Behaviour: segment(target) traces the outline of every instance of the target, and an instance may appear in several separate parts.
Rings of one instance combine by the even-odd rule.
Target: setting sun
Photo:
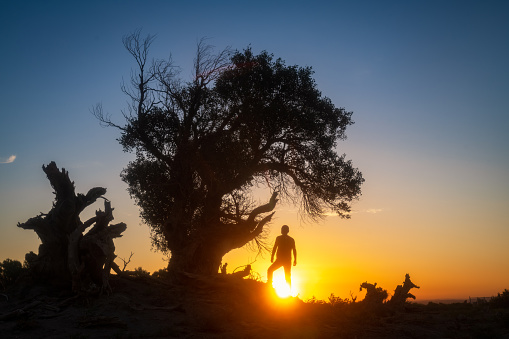
[[[280,298],[295,297],[299,294],[298,287],[298,278],[297,280],[295,276],[292,276],[292,285],[291,289],[290,287],[286,282],[284,278],[284,276],[277,276],[279,277],[275,277],[272,285],[276,293]]]

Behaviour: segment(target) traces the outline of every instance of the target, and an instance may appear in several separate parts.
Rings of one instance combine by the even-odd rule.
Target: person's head
[[[283,225],[281,228],[281,234],[286,235],[289,233],[289,226],[287,225]]]

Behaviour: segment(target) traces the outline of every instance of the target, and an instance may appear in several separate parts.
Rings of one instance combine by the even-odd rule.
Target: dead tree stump
[[[366,288],[366,295],[364,299],[363,298],[363,303],[371,305],[382,304],[384,301],[388,296],[388,294],[386,290],[378,286],[378,288],[376,282],[373,284],[366,282],[365,282],[360,285],[360,291],[361,291]]]
[[[410,278],[409,274],[406,274],[404,283],[402,285],[398,285],[395,290],[394,294],[390,300],[389,301],[390,304],[394,306],[399,307],[403,306],[408,298],[411,298],[415,300],[416,298],[413,294],[409,293],[410,289],[415,288],[420,288],[420,287],[414,284],[410,279]]]
[[[109,288],[108,281],[109,272],[115,258],[113,238],[121,237],[127,226],[123,223],[108,225],[113,218],[111,203],[103,197],[105,204],[105,211],[96,211],[96,216],[82,223],[79,216],[82,211],[106,193],[106,189],[101,187],[95,187],[89,190],[85,195],[80,193],[76,194],[74,185],[65,169],[59,170],[54,161],[42,168],[54,190],[55,198],[52,209],[46,214],[41,214],[17,225],[21,228],[34,230],[42,241],[37,255],[31,252],[25,256],[34,277],[43,279],[53,284],[64,285],[71,285],[73,290],[77,292],[88,289],[92,283],[103,289]],[[94,225],[88,233],[84,234],[85,230]]]

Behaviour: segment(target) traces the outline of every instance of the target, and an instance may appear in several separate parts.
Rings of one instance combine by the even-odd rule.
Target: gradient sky
[[[366,178],[361,199],[354,203],[351,221],[333,215],[318,223],[302,223],[297,206],[280,204],[269,234],[274,239],[283,223],[289,224],[297,244],[299,263],[293,273],[302,298],[336,296],[364,295],[357,289],[363,281],[376,282],[391,293],[407,272],[421,289],[414,293],[419,299],[491,296],[509,286],[509,1],[440,1],[181,1],[177,4],[167,1],[0,1],[0,260],[8,258],[23,260],[25,252],[37,250],[39,241],[35,233],[17,228],[16,224],[51,208],[53,192],[40,166],[53,161],[67,169],[79,192],[85,193],[93,186],[107,187],[117,222],[124,221],[129,225],[124,237],[116,240],[117,254],[126,259],[134,251],[130,266],[154,271],[165,266],[162,254],[151,252],[148,228],[140,223],[137,210],[118,174],[133,156],[122,152],[116,130],[101,128],[89,110],[99,101],[119,124],[127,99],[119,89],[123,78],[128,80],[134,61],[120,43],[122,36],[138,28],[157,37],[150,52],[153,58],[172,58],[189,80],[197,41],[204,36],[218,48],[265,50],[285,60],[288,65],[312,66],[319,89],[337,105],[353,112],[354,125],[347,130],[348,140],[338,144],[339,153],[346,153]],[[254,269],[265,279],[269,260],[243,248],[226,255],[231,269],[255,260]],[[94,204],[81,217],[87,219],[101,204]],[[259,196],[263,203],[270,196]]]

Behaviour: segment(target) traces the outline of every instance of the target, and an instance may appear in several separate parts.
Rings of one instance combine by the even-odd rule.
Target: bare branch
[[[132,33],[128,35],[123,36],[122,41],[124,46],[128,51],[135,59],[138,65],[139,69],[143,72],[145,67],[148,55],[148,51],[150,46],[154,40],[156,36],[154,35],[147,35],[142,41],[141,36],[141,29],[137,29]]]
[[[131,252],[129,258],[126,260],[122,258],[118,257],[123,261],[124,265],[122,269],[122,272],[124,272],[127,266],[130,262],[132,257],[134,254],[135,253]]]
[[[131,81],[132,91],[123,83],[122,90],[132,99],[132,106],[138,117],[138,118],[142,118],[152,106],[154,102],[154,95],[152,95],[148,84],[156,77],[147,68],[148,53],[150,46],[155,39],[155,35],[148,35],[144,38],[141,38],[141,28],[132,33],[124,36],[122,40],[125,48],[134,58],[138,66],[138,71],[131,71]]]
[[[198,42],[196,56],[194,62],[195,79],[194,80],[195,84],[201,86],[205,86],[212,81],[216,80],[224,69],[230,66],[230,61],[231,49],[229,46],[224,49],[215,55],[212,53],[214,46],[206,44],[207,38],[203,38]]]
[[[116,124],[111,121],[111,115],[109,114],[105,114],[103,110],[102,103],[98,103],[93,107],[89,111],[98,119],[101,126],[104,127],[114,127],[121,130],[125,130],[125,127],[121,127],[121,126]]]
[[[273,192],[269,202],[254,209],[250,214],[247,220],[248,223],[251,223],[255,221],[255,219],[259,214],[269,212],[273,210],[278,200],[277,197],[278,193],[277,192]]]

